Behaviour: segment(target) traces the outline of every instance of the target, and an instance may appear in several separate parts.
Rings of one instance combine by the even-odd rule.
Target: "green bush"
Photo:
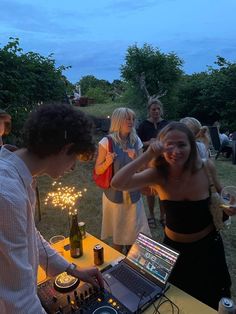
[[[109,102],[110,99],[109,98],[107,94],[104,90],[99,87],[90,87],[87,92],[86,95],[87,97],[95,99],[95,102],[98,103],[105,103]]]

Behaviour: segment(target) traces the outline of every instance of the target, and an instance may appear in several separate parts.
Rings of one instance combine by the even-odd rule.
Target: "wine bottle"
[[[70,233],[70,253],[71,257],[76,258],[81,257],[83,254],[83,248],[82,237],[78,224],[77,214],[72,214],[72,219]]]

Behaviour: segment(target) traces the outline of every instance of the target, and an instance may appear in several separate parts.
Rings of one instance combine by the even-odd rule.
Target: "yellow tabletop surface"
[[[82,257],[78,258],[71,258],[69,250],[63,252],[64,257],[69,261],[74,263],[81,267],[87,267],[94,266],[93,257],[93,249],[94,245],[99,244],[103,245],[104,251],[104,263],[97,268],[103,269],[112,262],[118,259],[124,258],[124,255],[114,249],[99,239],[87,233],[85,238],[83,242],[84,253]],[[178,306],[180,314],[215,314],[218,312],[213,309],[197,300],[173,285],[170,285],[170,287],[166,293],[166,295],[172,302]],[[176,308],[173,312],[170,302],[166,302],[159,308],[159,312],[164,314],[173,313],[178,313]],[[39,267],[38,276],[38,283],[39,283],[47,279],[44,271]],[[143,312],[147,314],[152,314],[155,309],[152,304],[149,308]],[[67,238],[64,243],[65,245],[69,243],[69,239]],[[156,305],[160,302],[158,301],[160,300],[156,301]]]

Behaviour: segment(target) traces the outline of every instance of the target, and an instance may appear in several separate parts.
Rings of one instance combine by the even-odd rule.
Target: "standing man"
[[[147,150],[148,146],[154,141],[155,141],[160,130],[168,124],[168,121],[163,119],[163,106],[160,100],[157,98],[150,97],[147,107],[148,115],[147,119],[142,122],[139,127],[137,131],[138,134],[143,143],[144,151]],[[148,222],[150,228],[156,228],[157,226],[155,217],[154,213],[155,203],[155,195],[147,195],[147,202],[149,210],[149,215]],[[161,204],[159,202],[160,212],[160,222],[163,227],[165,223],[165,214]]]
[[[37,273],[39,264],[45,270],[48,275],[53,276],[65,271],[78,278],[94,285],[103,287],[102,277],[97,268],[80,269],[69,263],[54,250],[50,246],[36,229],[34,221],[35,194],[33,184],[34,178],[43,175],[48,175],[56,180],[66,172],[73,170],[78,159],[89,159],[93,154],[95,149],[91,133],[92,125],[86,116],[81,112],[68,105],[41,105],[37,110],[31,113],[24,127],[24,148],[11,152],[3,146],[0,153],[0,283],[0,310],[2,314],[31,314],[45,313],[37,294]]]

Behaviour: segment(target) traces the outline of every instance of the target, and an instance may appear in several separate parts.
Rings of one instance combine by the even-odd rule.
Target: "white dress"
[[[113,237],[113,243],[120,245],[132,245],[137,237],[138,233],[141,232],[149,236],[151,236],[143,203],[142,195],[137,203],[131,203],[127,192],[123,192],[123,197],[125,201],[119,204],[113,202],[108,199],[104,193],[102,197],[103,211],[102,223],[101,238],[103,240],[109,237]],[[108,141],[106,137],[99,142],[105,149],[108,149]],[[138,138],[140,142],[138,147],[142,148],[142,141]]]

